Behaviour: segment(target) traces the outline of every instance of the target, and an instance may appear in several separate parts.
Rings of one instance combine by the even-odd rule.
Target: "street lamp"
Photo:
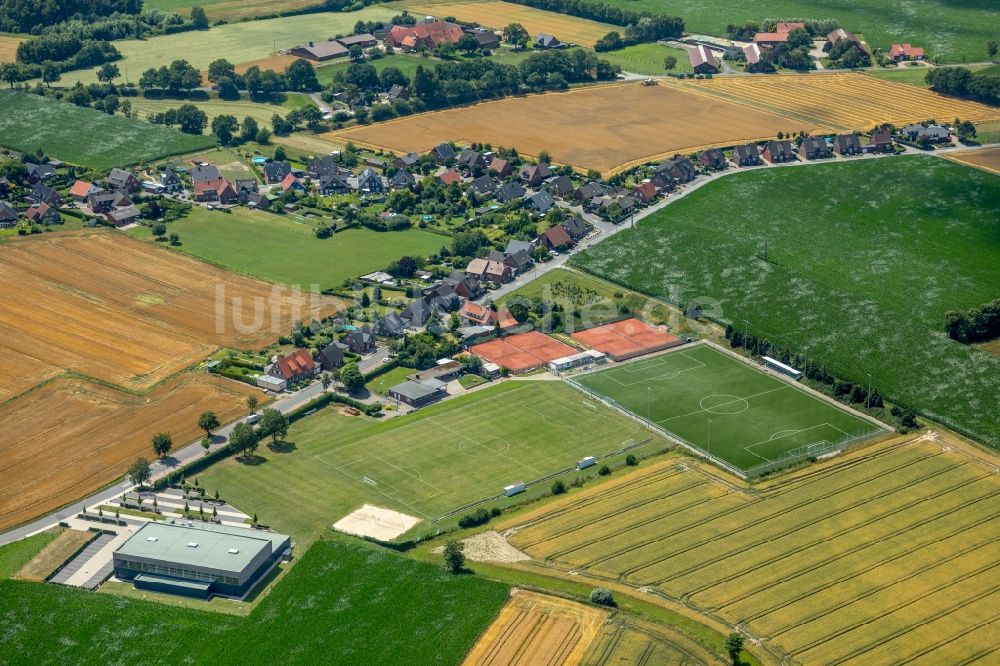
[[[647,387],[647,421],[650,421],[650,409],[651,391],[651,387]]]
[[[866,409],[870,409],[870,401],[872,389],[872,378],[871,373],[866,373],[868,380],[868,390],[866,398]]]
[[[743,343],[744,349],[748,349],[747,341],[748,335],[748,328],[749,326],[748,319],[744,319],[743,321],[745,325],[744,332]]]
[[[708,438],[707,442],[708,452],[709,457],[711,457],[711,425],[712,421],[710,417],[707,420],[707,432]]]

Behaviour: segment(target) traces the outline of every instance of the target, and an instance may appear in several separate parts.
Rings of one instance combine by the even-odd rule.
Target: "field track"
[[[982,150],[949,154],[948,158],[965,165],[972,166],[1000,176],[1000,147],[993,147]]]
[[[803,664],[880,663],[913,659],[915,663],[957,663],[993,652],[1000,627],[1000,586],[995,583],[1000,561],[1000,521],[993,510],[1000,495],[997,462],[931,436],[876,445],[756,491],[725,483],[689,462],[670,461],[525,516],[508,537],[511,543],[531,556],[592,577],[647,587],[731,624],[739,624],[777,655]]]

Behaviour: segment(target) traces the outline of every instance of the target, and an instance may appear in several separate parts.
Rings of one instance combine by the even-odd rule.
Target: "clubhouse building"
[[[282,560],[291,559],[292,544],[290,536],[247,528],[200,524],[190,520],[149,521],[113,553],[114,575],[119,579],[133,581],[135,588],[205,599],[213,595],[243,597]]]

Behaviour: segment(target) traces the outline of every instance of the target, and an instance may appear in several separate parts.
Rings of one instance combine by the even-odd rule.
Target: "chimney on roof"
[[[309,46],[312,47],[314,46],[314,42],[313,41],[309,41]]]

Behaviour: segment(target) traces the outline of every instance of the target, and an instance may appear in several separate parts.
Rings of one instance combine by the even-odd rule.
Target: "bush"
[[[600,476],[605,476],[610,475],[611,471],[609,467],[606,465],[602,465],[604,466],[601,466],[598,472]]]
[[[470,528],[486,524],[491,518],[490,512],[483,508],[480,508],[473,512],[464,515],[459,519],[458,524],[460,528]]]
[[[616,607],[617,605],[614,599],[612,591],[606,588],[595,588],[590,595],[590,599],[591,603],[604,606],[612,607]]]
[[[490,513],[491,518],[499,517],[502,513],[502,509],[498,507],[495,507],[491,508]]]
[[[628,454],[625,459],[625,464],[628,466],[635,466],[639,463],[637,459],[633,454]]]
[[[566,493],[566,487],[562,480],[557,480],[552,484],[551,491],[553,495],[558,495]]]

